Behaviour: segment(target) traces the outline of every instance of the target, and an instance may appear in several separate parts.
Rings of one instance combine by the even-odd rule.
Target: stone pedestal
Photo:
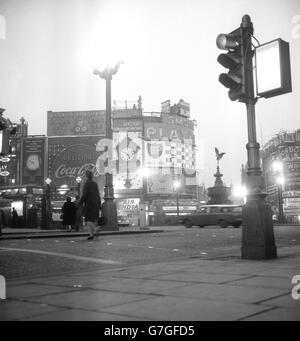
[[[273,229],[272,214],[270,205],[264,202],[264,195],[260,195],[252,198],[249,198],[243,209],[243,215],[242,252],[242,259],[251,259],[255,260],[266,259],[273,259],[277,258],[277,253]]]
[[[104,202],[102,206],[102,214],[104,215],[105,219],[105,223],[101,228],[101,230],[108,231],[118,231],[119,229],[118,225],[117,210],[116,205],[114,200],[113,179],[112,181],[113,177],[112,174],[107,173],[105,176]]]
[[[217,173],[213,175],[216,177],[216,178],[214,187],[212,187],[208,188],[208,195],[210,198],[208,204],[229,204],[233,203],[229,200],[229,196],[231,195],[231,188],[229,187],[224,186],[221,177],[224,175],[220,173],[219,165],[218,167],[217,165]]]

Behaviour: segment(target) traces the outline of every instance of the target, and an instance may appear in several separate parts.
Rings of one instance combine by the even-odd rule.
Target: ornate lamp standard
[[[42,199],[42,220],[41,224],[42,229],[49,229],[51,228],[52,216],[51,202],[50,195],[50,188],[51,180],[50,178],[46,178],[45,180],[45,184],[46,184],[44,193]]]
[[[103,227],[102,226],[103,230],[119,230],[118,224],[117,211],[116,205],[114,201],[113,176],[111,173],[106,173],[105,176],[104,201],[102,208],[102,213],[105,218],[105,223]],[[118,62],[114,67],[108,66],[102,71],[95,69],[94,70],[93,74],[98,76],[106,81],[106,136],[109,141],[112,148],[112,142],[113,134],[112,130],[111,103],[111,86],[112,76],[116,74],[122,62]]]
[[[82,180],[83,179],[79,176],[77,177],[76,178],[77,186],[78,196],[80,196],[80,187]]]
[[[179,216],[179,196],[180,180],[179,182],[178,180],[174,182],[174,187],[176,190],[176,195],[177,211],[177,216]]]
[[[283,175],[283,165],[281,162],[277,161],[276,160],[273,164],[273,171],[275,176],[275,180],[277,184],[278,205],[278,222],[281,223],[285,223],[285,218],[283,208],[283,199],[282,195],[283,187],[285,181]]]
[[[140,177],[141,175],[142,181],[143,193],[141,198],[140,205],[140,229],[143,230],[149,230],[147,218],[147,205],[146,201],[147,189],[148,178],[150,174],[150,172],[148,168],[142,167],[139,172]]]

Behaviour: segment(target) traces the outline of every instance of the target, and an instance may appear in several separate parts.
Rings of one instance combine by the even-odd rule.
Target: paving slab
[[[133,317],[107,313],[84,310],[73,309],[71,310],[64,310],[40,315],[36,315],[28,318],[22,319],[22,321],[138,321],[141,319]]]
[[[35,302],[54,305],[55,306],[60,307],[77,309],[96,310],[98,311],[106,307],[142,300],[149,298],[149,297],[145,295],[133,294],[114,292],[87,289],[78,291],[65,293],[61,294],[56,294],[38,297],[28,298],[27,300],[30,302]]]
[[[178,272],[170,274],[164,275],[153,276],[152,278],[155,279],[171,281],[180,281],[190,283],[188,282],[194,283],[192,282],[199,283],[221,283],[225,282],[238,280],[242,278],[242,276],[234,275],[223,274],[207,273],[203,273],[188,271],[190,272]]]
[[[74,285],[81,285],[85,287],[87,287],[96,283],[106,282],[106,281],[110,282],[113,278],[112,276],[98,275],[95,276],[91,274],[87,275],[67,276],[63,277],[61,276],[52,278],[48,278],[36,279],[32,280],[32,283],[45,284],[58,286],[67,287],[74,287]]]
[[[73,289],[71,288],[67,288],[56,286],[42,285],[30,283],[26,283],[28,284],[19,285],[7,286],[7,290],[6,295],[8,299],[13,298],[19,298],[32,297],[55,293],[60,293],[72,290]],[[75,287],[73,290],[76,290]]]
[[[128,293],[133,293],[148,294],[160,292],[162,290],[177,287],[183,286],[184,284],[183,282],[169,281],[163,281],[147,279],[127,279],[119,278],[114,280],[92,285],[91,288],[99,290],[107,290]]]
[[[247,287],[242,287],[220,284],[196,284],[190,285],[191,284],[175,288],[171,288],[165,289],[159,292],[162,295],[180,297],[200,298],[203,299],[219,301],[225,301],[241,303],[255,303],[265,299],[269,299],[283,295],[287,293],[284,289],[274,289],[260,288],[254,287],[250,289]]]
[[[276,277],[272,277],[268,276],[269,277],[261,276],[251,276],[253,277],[249,278],[237,280],[231,283],[232,285],[241,286],[251,287],[270,288],[280,288],[288,290],[286,291],[291,291],[292,289],[291,279],[287,278]]]
[[[177,270],[159,269],[159,268],[155,269],[151,269],[151,270],[139,268],[140,269],[128,268],[130,269],[118,270],[109,272],[109,275],[114,277],[123,278],[147,278],[149,279],[154,278],[161,275],[166,275],[171,273],[178,272],[178,268]]]
[[[298,310],[299,314],[299,321],[300,319],[300,299],[297,300],[293,299],[291,293],[288,294],[277,298],[267,300],[262,303],[267,306],[286,308],[290,308],[293,309]]]
[[[248,276],[254,274],[258,271],[264,272],[263,271],[262,269],[258,270],[257,268],[249,269],[243,265],[244,266],[236,265],[229,265],[223,264],[223,266],[221,265],[214,265],[205,263],[207,264],[203,265],[197,266],[196,265],[193,267],[188,269],[184,267],[183,271],[189,271],[203,273],[207,273],[235,275],[239,275]],[[265,269],[265,267],[262,268]]]
[[[58,307],[48,306],[43,304],[10,300],[8,299],[4,301],[0,301],[0,321],[10,321],[19,319],[23,319],[29,317],[50,312],[54,312],[55,314],[62,309]]]
[[[255,275],[267,277],[279,277],[291,279],[296,275],[299,274],[300,276],[300,269],[296,270],[295,268],[272,268],[270,269],[266,269],[262,271],[258,271],[253,273]]]
[[[244,304],[220,301],[221,302],[207,300],[182,297],[160,297],[158,298],[153,298],[146,301],[140,301],[103,309],[103,311],[111,313],[117,313],[123,315],[127,315],[140,318],[142,320],[146,320],[150,319],[158,321],[203,321],[236,320],[266,310],[266,307],[255,305]]]
[[[248,318],[244,319],[244,321],[299,321],[300,319],[300,314],[299,309],[276,308],[275,308],[274,309],[267,312],[260,313]]]

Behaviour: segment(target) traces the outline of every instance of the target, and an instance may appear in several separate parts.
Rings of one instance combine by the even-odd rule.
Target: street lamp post
[[[150,173],[148,168],[144,167],[142,167],[139,172],[139,174],[142,179],[142,184],[143,192],[141,197],[140,206],[140,229],[143,230],[149,230],[148,224],[147,211],[148,207],[147,206],[146,198],[147,192],[147,188],[148,178]]]
[[[285,219],[283,207],[283,194],[282,196],[284,182],[283,171],[283,165],[282,163],[278,161],[274,161],[273,165],[273,170],[275,178],[275,181],[277,185],[278,208],[278,222],[281,223],[285,223]]]
[[[111,173],[106,173],[105,176],[104,201],[102,208],[102,213],[105,218],[105,222],[101,229],[105,230],[119,230],[118,223],[117,210],[116,205],[114,201],[113,176]],[[112,148],[112,140],[113,136],[112,127],[111,102],[111,86],[112,76],[116,74],[120,66],[121,62],[119,62],[113,67],[108,66],[102,71],[95,69],[93,73],[106,81],[106,135]]]
[[[177,216],[179,216],[179,193],[180,183],[179,181],[175,181],[174,183],[174,187],[176,190],[176,194],[177,210]]]
[[[52,217],[51,203],[50,192],[50,188],[51,180],[50,178],[46,178],[45,181],[46,186],[45,187],[45,191],[42,198],[42,220],[41,224],[42,229],[50,229],[51,225]]]
[[[283,204],[282,189],[284,180],[283,178],[279,178],[277,181],[278,187],[277,186],[278,200],[279,209],[278,222],[281,223],[285,223],[285,217],[284,215]]]

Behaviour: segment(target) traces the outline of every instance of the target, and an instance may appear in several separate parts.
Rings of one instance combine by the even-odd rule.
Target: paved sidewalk
[[[87,320],[110,321],[177,321],[232,320],[254,321],[269,320],[281,321],[286,320],[300,320],[300,300],[293,299],[291,293],[296,284],[292,284],[292,278],[296,275],[300,275],[300,251],[298,246],[278,248],[278,260],[256,261],[241,260],[238,250],[224,258],[211,259],[204,255],[176,261],[103,270],[52,276],[15,281],[8,281],[7,286],[7,299],[0,302],[0,320]]]
[[[69,237],[80,237],[89,235],[88,228],[83,228],[80,232],[71,231],[73,232],[68,232],[64,229],[49,230],[33,229],[27,229],[4,228],[2,231],[2,235],[0,235],[0,240],[20,239],[29,238],[33,239],[36,238],[46,238]],[[158,226],[153,226],[145,228],[141,228],[138,226],[136,227],[119,227],[118,231],[100,231],[100,235],[121,234],[144,233],[154,233],[166,231],[177,230],[181,230],[186,228],[182,226],[166,226],[162,227]]]

